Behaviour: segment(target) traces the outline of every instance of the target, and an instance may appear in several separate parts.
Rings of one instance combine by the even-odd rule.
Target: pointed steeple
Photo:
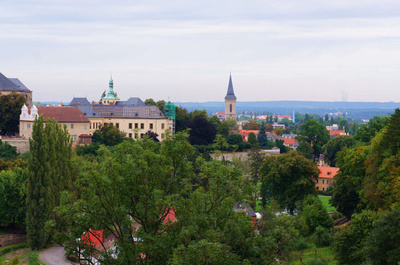
[[[236,95],[235,97],[232,81],[231,74],[230,75],[229,83],[228,87],[227,94],[225,97],[225,99],[236,99]]]

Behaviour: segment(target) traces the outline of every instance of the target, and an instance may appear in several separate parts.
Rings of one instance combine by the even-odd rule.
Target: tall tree
[[[315,185],[315,181],[318,177],[319,171],[316,165],[311,161],[298,154],[294,151],[276,156],[269,156],[265,158],[261,171],[263,185],[270,186],[271,188],[272,195],[281,206],[287,209],[292,213],[298,207],[298,203],[303,200],[306,196],[311,194],[316,195]]]
[[[257,139],[260,147],[264,148],[268,147],[268,139],[266,133],[266,128],[264,123],[262,123],[260,127],[259,132],[257,136]]]
[[[354,136],[354,139],[359,142],[366,144],[368,144],[371,142],[372,138],[388,124],[390,119],[389,116],[375,116],[369,120],[368,124],[359,127]]]
[[[196,116],[191,120],[190,120],[186,123],[186,127],[190,129],[190,140],[191,144],[196,145],[208,145],[212,143],[213,143],[217,133],[216,128],[205,118],[200,116]]]
[[[310,119],[305,122],[305,124],[301,125],[301,130],[298,137],[297,138],[300,143],[304,142],[307,143],[312,146],[314,159],[318,159],[321,152],[322,146],[327,143],[330,138],[329,133],[325,128],[326,127],[322,124],[313,119]]]
[[[22,106],[26,103],[26,99],[23,95],[15,93],[10,93],[12,94],[4,95],[0,96],[0,134],[5,135],[3,134],[13,135],[19,132],[19,119],[21,112]]]
[[[336,163],[335,162],[336,157],[338,152],[345,148],[349,148],[353,146],[354,142],[353,137],[351,136],[337,136],[337,137],[330,139],[322,148],[322,152],[324,155],[324,159],[330,166],[334,167]]]
[[[34,123],[33,127],[32,138],[30,141],[30,150],[31,154],[29,162],[29,171],[27,185],[27,215],[26,220],[28,235],[28,243],[32,249],[41,249],[47,245],[51,239],[50,235],[44,231],[44,226],[47,221],[54,216],[53,210],[59,203],[61,192],[72,186],[72,171],[71,167],[72,147],[72,141],[65,126],[63,129],[57,122],[48,120],[45,127],[43,118],[41,115]]]
[[[252,148],[257,147],[258,147],[258,143],[256,135],[252,132],[250,132],[248,136],[248,141],[250,144]]]

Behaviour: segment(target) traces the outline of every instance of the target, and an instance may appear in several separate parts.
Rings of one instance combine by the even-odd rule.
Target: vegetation
[[[12,94],[4,95],[0,96],[0,135],[13,135],[18,133],[19,119],[21,112],[22,106],[26,103],[26,99],[23,95],[16,93],[10,93]]]

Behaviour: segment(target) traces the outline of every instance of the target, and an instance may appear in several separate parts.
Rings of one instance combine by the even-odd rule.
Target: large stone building
[[[83,114],[89,119],[90,123],[89,129],[91,134],[101,126],[106,123],[110,123],[117,127],[121,131],[125,133],[127,137],[136,139],[141,138],[149,131],[154,132],[159,135],[157,139],[161,140],[164,138],[165,130],[170,129],[173,133],[174,124],[174,120],[171,115],[169,119],[157,106],[151,106],[145,105],[141,99],[133,96],[126,101],[121,101],[117,96],[113,89],[113,80],[110,78],[108,93],[104,92],[101,98],[100,102],[94,102],[90,103],[86,98],[75,98],[71,101],[70,106],[74,106],[80,109]]]
[[[8,78],[4,76],[4,75],[0,73],[0,96],[10,94],[14,92],[22,95],[26,98],[28,106],[32,104],[32,91],[31,91],[17,78]]]
[[[230,75],[227,93],[225,97],[225,119],[235,119],[236,121],[236,96],[235,96],[233,87],[231,75]]]
[[[34,106],[28,107],[25,104],[22,108],[20,118],[20,126],[19,128],[21,137],[28,138],[32,138],[33,125],[35,118],[42,114],[45,121],[55,119],[62,126],[66,126],[69,133],[70,134],[75,145],[77,144],[84,143],[90,140],[89,132],[90,122],[82,113],[79,109],[75,107],[71,107],[59,106],[58,107],[52,106],[38,107]]]

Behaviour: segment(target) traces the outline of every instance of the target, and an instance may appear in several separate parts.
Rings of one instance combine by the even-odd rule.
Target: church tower
[[[230,76],[228,88],[228,89],[227,93],[225,97],[225,119],[232,119],[236,120],[236,96],[235,96],[233,88],[231,74]]]
[[[101,103],[104,105],[114,105],[119,99],[113,89],[113,80],[111,75],[109,83],[109,89],[107,94],[104,92],[101,98]]]

